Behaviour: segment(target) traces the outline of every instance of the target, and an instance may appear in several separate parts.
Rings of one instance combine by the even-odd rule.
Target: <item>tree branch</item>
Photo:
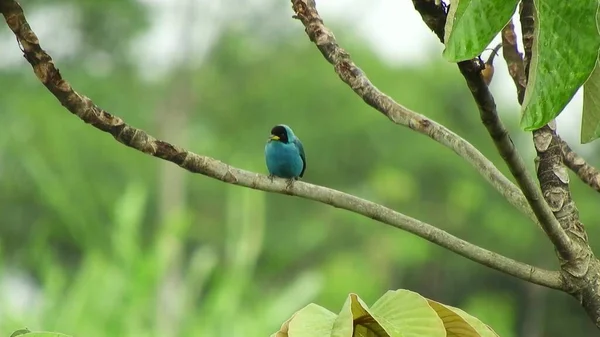
[[[518,103],[522,104],[524,97],[527,80],[524,68],[523,56],[518,50],[516,37],[512,20],[502,29],[502,34],[503,54],[508,66],[509,74],[513,80],[517,89]],[[568,145],[560,136],[556,135],[561,146],[563,154],[563,158],[564,164],[570,169],[586,184],[600,193],[600,171],[596,168],[588,163],[574,151]]]
[[[600,192],[600,171],[595,167],[586,162],[584,158],[583,158],[570,148],[568,144],[564,140],[559,138],[564,157],[563,158],[564,162],[567,166],[570,169],[586,184],[595,190]]]
[[[553,207],[553,212],[574,243],[576,254],[572,259],[566,261],[561,260],[561,269],[567,292],[574,296],[582,305],[596,326],[600,328],[600,295],[598,285],[600,281],[600,262],[595,257],[588,244],[587,235],[582,224],[579,219],[579,213],[570,195],[568,174],[563,164],[563,160],[583,180],[596,189],[598,185],[598,173],[596,169],[586,164],[584,160],[569,148],[567,144],[555,133],[555,121],[534,132],[534,142],[538,156],[538,163],[537,172],[545,198]],[[519,103],[522,104],[528,79],[534,37],[534,3],[530,0],[523,0],[520,6],[520,19],[522,27],[525,56],[524,60],[518,50],[512,22],[503,29],[504,56],[507,62],[510,74],[517,88]]]
[[[514,206],[534,221],[538,222],[522,192],[495,167],[493,163],[471,144],[442,125],[401,105],[375,87],[361,69],[355,65],[347,52],[339,46],[331,30],[325,26],[317,10],[315,0],[291,0],[295,14],[294,18],[299,19],[305,27],[305,31],[329,63],[333,65],[335,71],[343,82],[347,84],[351,89],[369,105],[381,113],[396,124],[408,127],[413,130],[425,135],[451,149],[469,163]]]
[[[524,194],[544,231],[558,251],[561,256],[569,258],[575,255],[574,248],[569,237],[555,217],[550,206],[546,202],[537,184],[527,170],[524,162],[517,150],[507,130],[498,116],[494,100],[480,73],[482,67],[474,60],[458,62],[458,66],[475,100],[479,110],[481,119],[501,155]],[[441,6],[436,6],[433,2],[426,0],[413,0],[414,5],[421,15],[424,21],[436,34],[443,44],[444,30],[447,14]]]
[[[562,289],[562,282],[557,272],[540,269],[511,259],[469,243],[433,226],[392,210],[383,206],[337,190],[297,181],[288,189],[286,180],[278,179],[271,183],[267,176],[258,174],[232,167],[218,160],[190,152],[161,140],[156,139],[143,131],[127,125],[122,119],[109,113],[96,105],[87,97],[75,91],[67,81],[62,78],[52,59],[41,47],[37,37],[30,27],[19,4],[13,0],[0,0],[0,10],[10,28],[15,34],[23,48],[24,56],[32,66],[37,77],[60,102],[64,106],[72,113],[98,129],[111,134],[117,141],[144,153],[172,162],[191,172],[201,174],[228,183],[268,192],[292,195],[324,203],[368,217],[383,223],[409,232],[481,264],[529,282],[556,289]]]
[[[591,256],[591,250],[589,250],[587,234],[579,218],[579,212],[571,196],[569,185],[569,176],[562,159],[563,155],[560,139],[556,133],[556,124],[554,120],[541,128],[533,131],[533,140],[538,157],[537,174],[544,197],[562,228],[564,228],[574,242],[571,246],[571,255],[561,255],[563,268],[576,277],[580,277],[587,273]],[[527,84],[532,55],[532,51],[534,36],[534,4],[532,0],[525,0],[521,2],[520,17],[525,55],[524,62],[524,75]]]
[[[503,55],[508,67],[509,73],[515,84],[517,92],[517,99],[520,105],[521,105],[524,99],[525,91],[527,83],[527,79],[525,76],[523,57],[518,48],[517,37],[514,30],[514,26],[512,18],[502,30],[501,37],[502,37]]]

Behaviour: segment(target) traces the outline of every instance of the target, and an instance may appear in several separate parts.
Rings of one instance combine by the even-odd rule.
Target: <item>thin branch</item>
[[[568,144],[561,138],[560,141],[564,157],[564,162],[567,166],[570,169],[585,183],[596,191],[600,192],[600,171],[595,167],[587,163],[584,158],[583,158],[570,148]]]
[[[556,289],[562,289],[562,280],[557,272],[540,269],[514,260],[482,248],[454,236],[438,228],[380,205],[352,195],[328,188],[297,181],[289,189],[285,180],[277,179],[273,182],[266,176],[236,168],[215,159],[193,153],[161,140],[156,139],[142,130],[129,126],[120,118],[109,113],[96,105],[87,97],[75,91],[67,81],[63,79],[51,58],[41,47],[37,37],[30,27],[19,4],[13,0],[0,0],[0,10],[23,48],[24,56],[32,66],[36,75],[55,97],[72,113],[98,129],[111,134],[118,141],[141,152],[172,162],[191,172],[201,174],[228,183],[268,192],[292,195],[320,202],[350,211],[409,232],[481,264],[529,282]]]
[[[498,51],[502,46],[502,44],[500,43],[492,49],[492,51],[489,56],[487,61],[485,62],[484,67],[481,71],[481,76],[483,77],[485,84],[489,86],[491,83],[495,71],[494,63],[493,65],[494,60],[497,55]]]
[[[335,71],[343,82],[347,85],[370,106],[380,112],[396,124],[408,127],[413,130],[427,136],[452,150],[469,163],[514,206],[534,221],[538,222],[522,192],[495,167],[493,163],[471,144],[442,125],[401,105],[375,87],[361,69],[355,65],[350,56],[344,49],[339,46],[331,30],[325,26],[316,9],[315,0],[292,0],[292,5],[296,14],[295,18],[301,21],[310,40],[315,43],[327,61],[334,66]]]
[[[533,178],[528,172],[525,163],[516,148],[507,130],[498,116],[494,99],[480,74],[481,68],[480,64],[474,60],[458,62],[458,67],[466,81],[479,110],[481,119],[501,155],[524,194],[544,231],[558,251],[560,255],[568,259],[575,255],[575,247],[571,244],[571,240],[555,217],[550,206],[546,202],[543,195]],[[428,0],[413,0],[414,5],[421,15],[425,23],[435,32],[443,43],[444,30],[447,14],[441,6],[437,6]]]
[[[525,77],[525,73],[523,60],[523,56],[518,49],[517,37],[514,30],[514,26],[512,18],[502,30],[501,37],[502,37],[503,55],[508,67],[509,74],[514,81],[517,92],[517,99],[520,105],[521,105],[524,99],[525,91],[527,83],[527,78]]]

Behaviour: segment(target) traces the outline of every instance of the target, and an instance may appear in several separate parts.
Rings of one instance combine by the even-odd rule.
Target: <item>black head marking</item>
[[[279,141],[283,143],[288,143],[289,141],[287,132],[286,128],[280,125],[276,125],[278,126],[273,127],[271,131],[271,135],[277,136],[279,137]]]

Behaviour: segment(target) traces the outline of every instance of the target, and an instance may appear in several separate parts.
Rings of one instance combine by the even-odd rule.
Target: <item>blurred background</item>
[[[359,294],[369,305],[389,289],[407,288],[428,297],[461,308],[483,320],[504,337],[591,336],[596,330],[576,301],[566,295],[522,282],[460,257],[412,235],[342,210],[302,199],[241,188],[187,172],[174,165],[129,149],[68,113],[38,81],[19,51],[15,38],[4,24],[0,25],[0,231],[0,334],[8,336],[15,329],[50,330],[82,337],[127,336],[266,336],[276,331],[291,314],[312,301],[338,313],[350,291]],[[21,2],[32,27],[66,79],[98,105],[159,138],[245,169],[265,173],[264,144],[271,127],[278,123],[290,124],[305,144],[308,166],[304,180],[358,195],[430,223],[464,239],[516,259],[547,268],[556,268],[554,251],[539,229],[508,204],[474,169],[449,150],[423,136],[392,123],[362,102],[336,75],[294,19],[290,1],[126,0],[30,0]],[[442,46],[422,22],[410,1],[388,0],[317,0],[322,17],[357,63],[379,88],[406,106],[439,121],[475,145],[509,175],[480,121],[471,96],[456,67],[441,58]],[[500,56],[491,90],[504,120],[533,171],[533,148],[529,135],[518,130],[519,109],[514,88]],[[559,133],[594,164],[598,164],[595,144],[579,146],[581,99],[579,93],[559,119]],[[593,244],[599,246],[600,234],[595,222],[598,196],[572,176],[572,189]]]

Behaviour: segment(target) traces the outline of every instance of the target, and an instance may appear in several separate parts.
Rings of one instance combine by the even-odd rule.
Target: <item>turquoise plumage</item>
[[[306,159],[304,149],[302,143],[289,126],[283,124],[279,124],[272,128],[270,136],[265,147],[265,158],[270,177],[277,177],[289,179],[291,181],[295,180],[303,176],[306,168]]]

